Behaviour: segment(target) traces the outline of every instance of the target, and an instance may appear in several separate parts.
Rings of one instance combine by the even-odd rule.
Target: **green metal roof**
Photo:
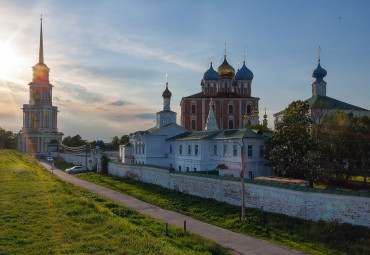
[[[334,109],[343,110],[368,111],[366,109],[349,104],[335,99],[330,97],[324,96],[314,96],[306,100],[306,101],[310,106],[312,108]]]

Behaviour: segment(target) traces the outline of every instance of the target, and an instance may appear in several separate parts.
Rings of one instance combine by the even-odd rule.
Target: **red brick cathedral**
[[[248,69],[245,64],[245,52],[244,57],[243,65],[235,74],[235,70],[227,61],[225,50],[224,61],[215,71],[212,66],[212,60],[209,69],[205,72],[201,81],[201,92],[193,95],[181,98],[181,125],[188,130],[203,131],[205,129],[211,105],[216,119],[217,125],[219,130],[230,129],[235,129],[242,128],[247,125],[255,124],[259,124],[258,107],[259,97],[251,97],[251,89],[252,81],[254,76],[251,70]]]

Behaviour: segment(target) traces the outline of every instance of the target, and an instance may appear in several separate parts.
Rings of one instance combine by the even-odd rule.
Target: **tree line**
[[[342,183],[347,184],[351,177],[359,176],[363,177],[364,185],[366,185],[366,179],[370,174],[370,118],[367,116],[355,116],[351,113],[347,114],[339,111],[325,113],[325,105],[316,109],[311,109],[307,103],[303,101],[293,101],[284,111],[283,120],[277,126],[273,136],[266,141],[266,148],[265,155],[275,174],[281,177],[303,179],[309,181],[311,186],[315,183],[332,183],[337,184]]]
[[[85,139],[84,139],[78,134],[74,136],[68,136],[63,139],[62,143],[67,146],[72,147],[76,147],[81,146],[86,144],[86,142],[92,147],[90,148],[96,148],[96,145],[97,141],[99,141],[99,145],[100,149],[107,150],[117,150],[119,149],[119,145],[123,145],[128,143],[129,141],[129,136],[127,135],[122,135],[120,139],[117,135],[113,137],[111,142],[109,142],[105,143],[105,142],[101,140],[86,141]]]

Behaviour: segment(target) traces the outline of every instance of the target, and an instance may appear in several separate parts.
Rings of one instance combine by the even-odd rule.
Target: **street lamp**
[[[241,204],[242,208],[242,218],[245,218],[245,184],[244,180],[245,172],[245,148],[243,138],[241,138],[241,144],[238,142],[231,140],[229,141],[234,142],[240,146],[241,150],[241,172],[240,172],[242,187],[242,200]]]

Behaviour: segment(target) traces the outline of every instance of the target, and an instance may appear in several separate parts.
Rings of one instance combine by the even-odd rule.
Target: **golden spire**
[[[320,63],[320,58],[321,50],[322,50],[319,45],[318,52],[318,63]]]
[[[237,61],[237,68],[239,71],[239,58]]]
[[[265,109],[265,113],[263,117],[264,117],[265,120],[267,117],[266,110],[266,106]]]
[[[211,106],[213,105],[213,99],[212,96],[209,104],[209,106]]]
[[[40,29],[40,40],[39,55],[39,63],[42,64],[44,63],[43,50],[43,42],[42,27],[42,13],[41,15],[40,22],[41,20]]]

